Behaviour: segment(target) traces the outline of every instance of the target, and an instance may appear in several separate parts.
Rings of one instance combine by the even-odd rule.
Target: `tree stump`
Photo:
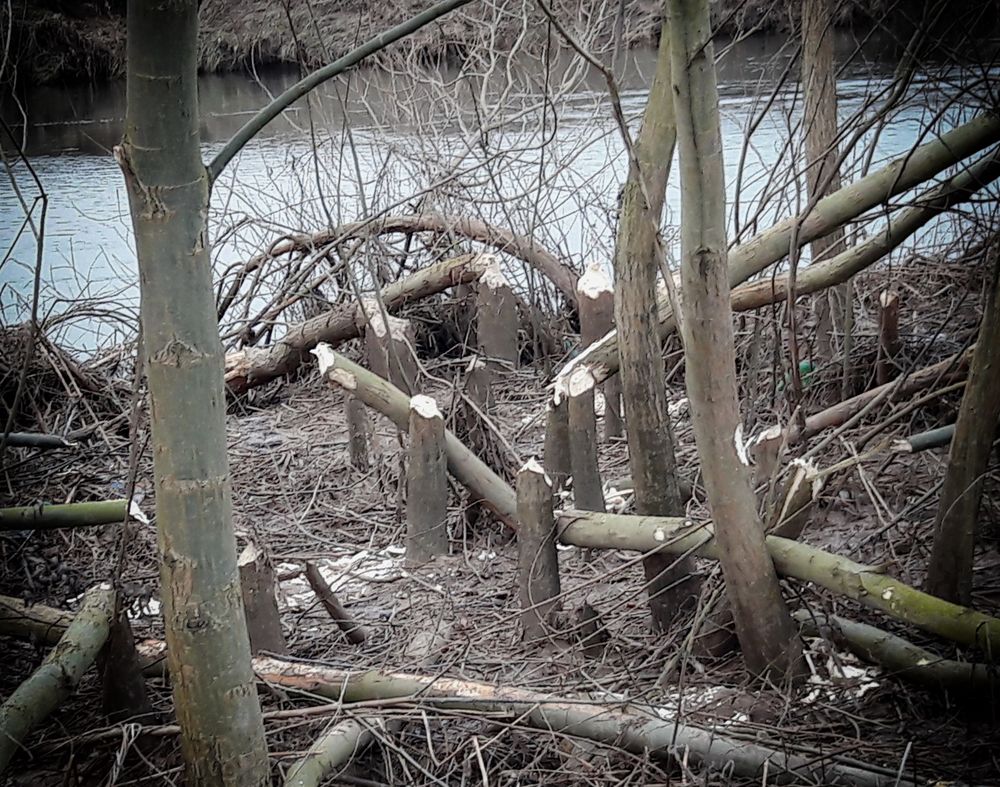
[[[596,263],[592,263],[578,281],[577,290],[581,332],[581,349],[584,349],[614,329],[614,294],[611,280]],[[620,377],[614,375],[602,384],[602,392],[605,400],[604,417],[604,432],[605,440],[622,437],[623,431]]]
[[[436,556],[448,554],[447,511],[448,491],[444,420],[433,398],[418,394],[410,400],[409,427],[410,444],[407,469],[406,532],[406,564],[412,566],[424,563]]]
[[[374,373],[387,380],[406,393],[412,395],[417,385],[418,368],[413,352],[415,335],[412,325],[406,320],[389,315],[383,315],[380,306],[372,301],[366,301],[364,309],[359,311],[359,317],[366,319],[365,328],[366,351],[369,367]]]
[[[901,348],[898,323],[899,317],[899,298],[897,293],[887,290],[880,294],[879,352],[876,370],[877,385],[884,385],[897,376],[897,370],[893,359],[897,356]]]
[[[344,399],[344,407],[348,429],[350,462],[353,467],[366,472],[369,468],[369,436],[370,422],[366,407],[358,398],[349,393],[345,392]]]
[[[494,262],[489,265],[477,284],[477,342],[480,349],[495,368],[507,367],[516,369],[518,365],[518,334],[519,320],[516,299],[511,288],[502,273],[498,263]]]
[[[546,421],[543,455],[545,470],[552,482],[555,492],[562,490],[572,472],[570,457],[568,407],[567,397],[557,391],[547,404]]]
[[[575,504],[578,509],[605,512],[605,503],[597,459],[596,418],[594,408],[594,398],[595,380],[588,368],[580,367],[572,373],[568,385],[568,415],[570,462],[573,480],[572,484]]]
[[[560,589],[555,523],[552,505],[552,485],[540,464],[532,458],[520,470],[517,477],[517,512],[520,529],[518,533],[518,579],[521,610],[520,618],[526,641],[544,638],[548,633],[553,613],[558,609]]]
[[[282,631],[275,593],[275,578],[273,569],[264,551],[251,540],[237,560],[239,571],[247,625],[252,653],[256,654],[263,650],[278,654],[287,654],[288,650]]]

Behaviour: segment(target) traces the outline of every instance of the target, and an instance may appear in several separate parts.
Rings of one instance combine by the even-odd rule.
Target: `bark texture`
[[[673,80],[681,169],[682,203],[681,237],[682,243],[683,320],[687,386],[696,441],[710,508],[716,525],[726,589],[747,668],[755,675],[790,676],[801,670],[801,643],[781,594],[774,567],[768,555],[741,437],[742,430],[736,381],[735,354],[726,259],[725,192],[717,88],[707,0],[670,0],[667,5],[673,62]]]
[[[150,400],[163,611],[174,702],[189,783],[200,785],[264,785],[270,782],[263,726],[250,660],[250,648],[237,569],[225,424],[223,357],[214,304],[207,227],[210,179],[200,158],[197,87],[198,3],[192,0],[153,4],[132,0],[128,3],[128,64],[126,133],[116,153],[128,188],[140,275],[142,326]]]
[[[519,472],[517,479],[517,509],[520,528],[518,535],[518,578],[522,625],[526,640],[540,639],[549,635],[552,614],[557,609],[560,586],[555,526],[552,503],[552,486],[543,469],[535,460],[530,460]]]
[[[239,556],[238,565],[252,653],[256,654],[263,650],[282,655],[288,652],[287,645],[282,631],[276,596],[276,580],[273,568],[267,554],[257,544],[250,542]]]
[[[447,459],[445,453],[445,429],[442,415],[433,399],[425,396],[416,396],[411,400],[409,418],[409,443],[407,468],[406,535],[406,564],[412,566],[424,563],[436,556],[448,554],[447,509],[448,498]]]
[[[802,80],[805,105],[803,123],[806,158],[807,195],[810,201],[816,201],[840,189],[841,181],[838,165],[836,74],[834,50],[833,0],[802,0]],[[844,285],[819,293],[814,302],[817,315],[817,351],[820,358],[827,362],[833,359],[838,351],[837,338],[845,339],[844,325],[846,309],[851,308],[849,287]],[[844,227],[837,227],[828,234],[814,239],[810,245],[813,263],[844,251]]]
[[[978,339],[972,355],[969,374],[951,444],[948,464],[935,520],[935,532],[926,583],[927,591],[946,600],[966,604],[970,602],[973,580],[973,556],[977,521],[987,469],[1000,412],[1000,250],[994,249],[993,270]]]
[[[660,254],[658,234],[676,137],[673,100],[671,93],[671,42],[664,22],[658,52],[656,68],[624,189],[615,253],[615,320],[620,335],[619,352],[624,416],[636,509],[639,514],[667,515],[680,513],[684,509],[678,486],[673,434],[667,407],[664,366],[660,347],[656,283],[659,272],[656,256]],[[685,601],[697,592],[683,579],[693,573],[693,562],[687,559],[668,561],[658,554],[643,560],[654,629],[666,630]]]

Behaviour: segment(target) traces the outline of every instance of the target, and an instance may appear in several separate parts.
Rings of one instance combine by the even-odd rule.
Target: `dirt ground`
[[[1000,785],[995,708],[983,698],[958,699],[908,684],[820,639],[808,640],[811,680],[797,688],[748,686],[737,655],[694,658],[684,646],[686,620],[664,635],[651,632],[638,555],[614,551],[589,556],[572,547],[559,549],[564,609],[570,614],[586,602],[599,612],[608,641],[599,656],[585,656],[577,644],[558,635],[541,647],[521,643],[517,609],[516,545],[509,530],[467,502],[465,491],[452,483],[449,514],[452,554],[416,571],[403,565],[405,490],[400,486],[404,440],[390,422],[372,413],[371,469],[360,471],[350,465],[342,397],[309,369],[297,380],[274,383],[233,404],[227,424],[239,547],[252,540],[268,549],[279,576],[281,621],[292,657],[351,669],[423,672],[614,704],[624,703],[714,729],[730,737],[863,761],[920,780]],[[330,784],[735,784],[728,776],[516,725],[515,719],[465,712],[437,712],[414,703],[405,707],[341,710],[332,716],[274,716],[268,719],[268,744],[278,771],[288,766],[332,720],[353,716],[372,726],[376,742]],[[939,450],[910,455],[883,451],[829,480],[802,539],[859,561],[885,565],[889,573],[919,587],[930,544],[929,531],[947,452]],[[90,585],[117,575],[132,598],[136,637],[161,638],[154,526],[136,524],[119,561],[121,527],[0,534],[0,593],[65,608]],[[135,728],[106,733],[95,673],[31,740],[31,751],[17,760],[7,783],[19,785],[182,784],[176,735],[161,731],[136,739]],[[128,412],[130,395],[127,382],[82,393],[75,403],[59,392],[72,373],[57,378],[41,362],[30,376],[36,417],[56,425],[71,406],[88,408],[103,425],[75,450],[8,454],[1,504],[119,498],[128,482],[128,422],[111,414]],[[976,284],[962,268],[925,267],[904,304],[907,352],[925,366],[959,350],[976,325]],[[542,451],[545,378],[541,369],[527,365],[497,384],[494,420],[512,451],[499,447],[494,458],[506,473]],[[870,622],[954,659],[953,647],[803,582],[787,581],[786,596],[793,606]],[[1000,613],[1000,506],[994,467],[983,505],[983,540],[977,559],[975,607],[987,613]],[[681,472],[694,486],[686,515],[697,521],[708,519],[685,402],[679,349],[668,341],[667,367]],[[782,406],[780,376],[760,365],[755,387],[749,377],[753,320],[739,318],[740,358],[746,396],[756,393],[752,434],[772,423]],[[314,562],[368,636],[360,646],[350,645],[318,603],[301,575],[304,561]],[[450,420],[466,362],[454,348],[424,363],[423,391],[435,397]],[[0,696],[6,696],[38,664],[46,649],[1,636]],[[889,274],[870,274],[860,283],[857,363],[860,389],[873,360],[874,324],[865,318]],[[601,469],[609,497],[628,511],[627,453],[623,441],[602,446]],[[879,440],[950,423],[958,406],[955,393],[894,423]],[[840,434],[816,459],[822,467],[852,457],[863,434],[890,414],[890,406]],[[154,520],[148,430],[142,414],[136,500],[146,516]],[[274,686],[260,694],[267,713],[303,707],[303,699]],[[158,716],[148,724],[170,723],[169,689],[155,679],[149,684]],[[951,310],[938,293],[961,272],[968,297]],[[698,561],[708,589],[720,582],[713,561]],[[80,370],[95,379],[114,365],[106,360]],[[126,379],[132,365],[122,356],[117,376]],[[775,325],[768,323],[756,339],[766,342]]]

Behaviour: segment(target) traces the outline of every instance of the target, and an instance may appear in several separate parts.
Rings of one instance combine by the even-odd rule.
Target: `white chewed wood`
[[[434,418],[443,418],[442,414],[435,401],[432,397],[422,394],[418,394],[410,398],[410,410],[427,419]]]
[[[552,487],[552,482],[542,466],[534,456],[533,456],[524,463],[519,472],[525,472],[538,474],[544,476],[545,483],[550,487]]]
[[[585,366],[576,369],[570,377],[567,386],[567,391],[570,398],[574,398],[593,391],[596,382],[594,377],[590,370]]]
[[[591,262],[577,283],[577,292],[579,296],[595,300],[605,293],[613,293],[613,287],[612,282],[599,263]]]
[[[318,365],[321,376],[327,377],[328,373],[336,366],[336,357],[333,348],[327,343],[320,343],[309,352],[317,358]]]

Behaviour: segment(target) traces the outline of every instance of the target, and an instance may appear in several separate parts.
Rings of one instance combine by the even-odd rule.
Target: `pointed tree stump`
[[[578,282],[577,289],[581,334],[581,349],[584,349],[602,338],[614,329],[614,295],[612,282],[597,263],[592,263]],[[622,437],[623,433],[620,378],[616,375],[611,377],[602,384],[602,390],[605,401],[604,416],[604,430],[605,440]]]
[[[448,492],[444,420],[433,398],[418,394],[410,399],[409,428],[409,459],[407,467],[406,538],[406,564],[412,566],[424,563],[436,556],[448,554],[447,512]]]
[[[518,335],[519,319],[516,299],[510,286],[500,269],[499,264],[495,262],[488,266],[477,284],[477,340],[479,348],[493,365],[498,368],[508,367],[516,369],[518,365]]]
[[[899,317],[899,298],[897,293],[887,290],[880,293],[879,356],[876,371],[876,378],[879,385],[886,384],[897,376],[897,370],[893,359],[897,356],[901,348],[898,323]]]
[[[272,565],[265,552],[255,542],[250,541],[239,556],[237,562],[239,571],[246,618],[252,653],[256,655],[263,650],[281,655],[289,653],[282,630],[275,593],[276,583]]]
[[[572,471],[572,485],[576,509],[605,512],[605,503],[597,459],[596,419],[594,408],[595,380],[587,367],[580,367],[571,375],[568,386],[568,411],[570,462]]]
[[[141,716],[146,718],[147,723],[154,712],[146,691],[146,684],[127,612],[121,607],[111,619],[108,639],[97,660],[101,679],[102,701],[102,712],[113,724]]]
[[[418,368],[414,356],[415,336],[413,328],[409,321],[389,315],[383,315],[379,304],[369,300],[359,312],[359,317],[366,319],[365,332],[366,351],[369,367],[374,373],[389,381],[398,388],[408,394],[412,394],[417,388]]]
[[[532,458],[522,467],[517,477],[517,512],[520,529],[518,533],[518,579],[521,610],[521,621],[526,640],[537,640],[549,634],[552,615],[558,609],[560,589],[555,523],[552,505],[552,485],[540,464]]]
[[[545,471],[553,483],[554,491],[558,492],[565,488],[567,480],[572,473],[570,458],[568,407],[567,397],[557,390],[547,404],[547,414],[544,442],[544,461]]]

